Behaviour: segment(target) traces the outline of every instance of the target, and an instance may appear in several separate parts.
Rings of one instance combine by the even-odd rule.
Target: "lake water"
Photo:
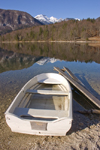
[[[2,107],[1,109],[5,110],[22,87],[27,81],[36,75],[41,73],[50,72],[54,72],[58,73],[52,68],[57,67],[61,68],[65,67],[69,68],[76,77],[80,79],[93,94],[99,99],[100,99],[100,47],[94,47],[90,45],[69,44],[65,43],[29,43],[25,44],[19,43],[21,44],[2,44],[0,50],[0,104]],[[82,97],[80,96],[75,96],[75,94],[73,94],[77,101],[79,98],[81,102]]]

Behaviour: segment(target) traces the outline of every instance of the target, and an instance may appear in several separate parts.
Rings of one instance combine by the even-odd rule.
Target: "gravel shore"
[[[40,136],[30,135],[15,133],[11,132],[10,128],[7,125],[5,120],[4,113],[14,97],[16,92],[9,96],[9,98],[7,94],[1,96],[0,107],[0,149],[5,150],[7,149],[12,150],[35,150],[58,150],[62,149],[63,150],[87,150],[85,149],[94,150],[99,150],[100,148],[100,116],[91,114],[89,115],[84,115],[77,112],[77,110],[81,110],[83,109],[75,100],[73,103],[73,122],[71,130],[68,132],[66,136],[59,137],[51,136]]]

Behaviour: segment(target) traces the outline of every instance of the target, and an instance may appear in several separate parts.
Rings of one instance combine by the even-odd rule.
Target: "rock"
[[[85,125],[81,122],[78,124],[81,126]]]

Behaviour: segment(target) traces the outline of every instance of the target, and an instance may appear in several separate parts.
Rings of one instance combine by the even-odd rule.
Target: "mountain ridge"
[[[26,12],[15,10],[10,10],[0,9],[0,32],[1,34],[4,33],[12,31],[18,29],[28,27],[39,25],[43,25],[43,23],[42,23],[38,20],[37,20],[29,14]]]

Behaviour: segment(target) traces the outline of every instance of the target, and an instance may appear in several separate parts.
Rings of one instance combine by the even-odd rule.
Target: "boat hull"
[[[13,132],[37,135],[59,136],[65,136],[66,134],[70,129],[72,125],[72,118],[73,120],[72,113],[72,93],[71,88],[69,83],[65,78],[58,74],[52,73],[49,73],[45,74],[41,74],[37,76],[36,76],[26,83],[25,85],[17,95],[5,113],[6,122]],[[28,97],[32,97],[30,99],[35,99],[30,101],[29,101]],[[45,90],[43,90],[43,86],[44,87],[46,86]],[[48,91],[47,85],[49,85],[49,89]],[[39,99],[34,95],[38,95]],[[53,87],[53,91],[52,88],[50,91],[50,87]],[[32,90],[32,86],[35,87]],[[38,87],[37,84],[38,84],[40,85]],[[36,85],[36,86],[34,86],[32,85]],[[43,97],[44,94],[44,99]]]
[[[26,134],[37,135],[52,136],[65,136],[66,134],[70,129],[72,125],[72,119],[64,118],[58,121],[54,122],[44,122],[34,121],[20,120],[22,119],[15,117],[17,116],[8,115],[4,116],[6,117],[6,121],[8,125],[11,129],[12,132],[22,133]],[[42,127],[39,126],[39,128],[37,127],[35,131],[32,127],[32,123],[35,123],[38,127],[39,123]],[[43,124],[46,124],[46,128],[45,129]],[[42,129],[39,129],[40,128]]]

